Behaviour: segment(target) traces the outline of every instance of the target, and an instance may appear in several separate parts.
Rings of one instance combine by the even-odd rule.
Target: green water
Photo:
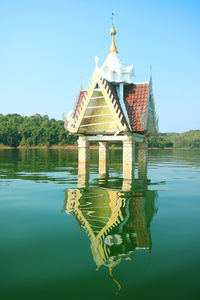
[[[89,178],[84,179],[85,184],[78,182],[77,169],[77,152],[72,150],[0,150],[0,299],[33,299],[37,300],[44,299],[173,299],[200,299],[200,151],[149,150],[148,176],[137,179],[137,164],[133,181],[127,184],[122,180],[122,150],[112,150],[110,154],[109,177],[98,179],[98,158],[96,150],[92,150],[89,171]]]

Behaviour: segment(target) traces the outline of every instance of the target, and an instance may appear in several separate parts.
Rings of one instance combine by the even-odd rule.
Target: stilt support
[[[108,170],[109,151],[109,146],[108,142],[99,142],[99,173],[100,177],[105,176],[107,174]]]
[[[89,159],[89,144],[87,140],[87,137],[83,136],[84,137],[80,136],[78,140],[78,174],[79,176],[87,174],[88,163]]]
[[[135,142],[133,138],[131,137],[126,137],[128,138],[123,141],[123,178],[126,179],[130,180],[133,178],[134,174],[135,155]]]
[[[147,169],[148,151],[148,142],[146,138],[143,142],[138,143],[138,178],[143,179],[145,179],[147,176]]]

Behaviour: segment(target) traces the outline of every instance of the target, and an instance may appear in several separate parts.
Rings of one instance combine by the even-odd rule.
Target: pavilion
[[[89,158],[89,142],[94,141],[99,142],[99,174],[106,174],[107,170],[109,149],[107,143],[121,141],[123,144],[123,179],[131,179],[132,177],[135,160],[135,151],[136,143],[138,146],[138,175],[142,174],[146,168],[147,162],[147,140],[149,135],[154,134],[158,131],[158,120],[156,116],[152,85],[152,75],[149,82],[144,82],[138,83],[134,82],[134,72],[133,65],[124,67],[119,57],[115,42],[115,36],[116,32],[113,25],[111,31],[112,41],[109,53],[105,61],[101,67],[98,66],[98,57],[95,57],[96,66],[87,90],[81,88],[73,111],[68,114],[67,121],[65,118],[65,129],[71,133],[79,136],[78,145],[79,175],[85,175]]]

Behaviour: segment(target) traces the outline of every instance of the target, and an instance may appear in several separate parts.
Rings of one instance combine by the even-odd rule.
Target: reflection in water
[[[110,276],[118,286],[118,293],[121,288],[120,283],[114,278],[113,271],[118,264],[126,260],[130,260],[138,249],[147,249],[151,252],[152,242],[150,228],[151,221],[157,209],[155,203],[157,196],[157,191],[148,190],[149,180],[134,179],[128,186],[127,182],[124,182],[121,190],[98,187],[86,187],[69,189],[65,191],[64,209],[68,214],[72,214],[77,221],[79,225],[85,229],[90,239],[90,244],[93,257],[98,269],[102,265],[108,267]]]

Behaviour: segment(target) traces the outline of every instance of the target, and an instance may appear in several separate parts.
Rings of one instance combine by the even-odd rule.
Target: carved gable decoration
[[[100,72],[96,69],[91,79],[91,83],[89,84],[89,88],[85,91],[81,91],[73,114],[74,115],[68,114],[68,121],[67,128],[70,132],[77,133],[87,134],[106,133],[115,133],[121,131],[126,131],[128,126],[121,107],[117,94],[114,87],[100,75]]]

